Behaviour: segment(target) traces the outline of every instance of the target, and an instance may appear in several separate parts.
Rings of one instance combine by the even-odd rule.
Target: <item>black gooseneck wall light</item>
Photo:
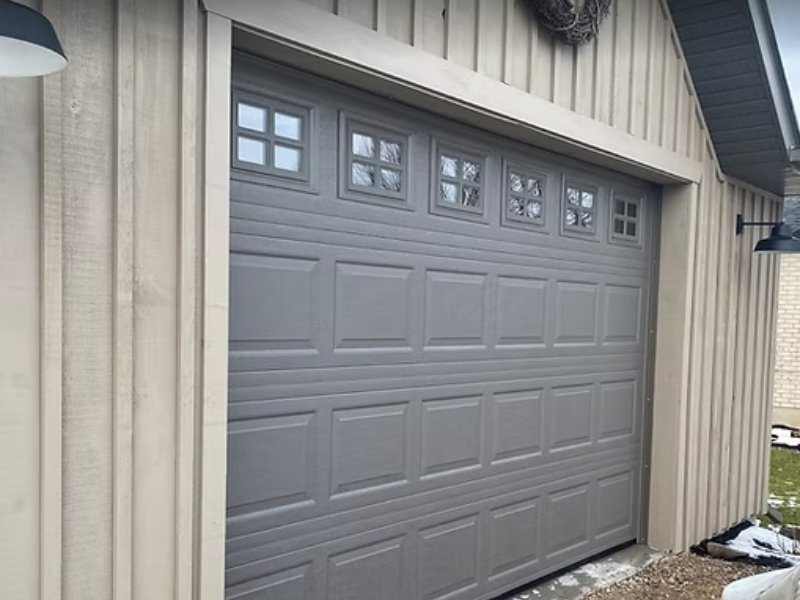
[[[47,75],[61,70],[67,65],[67,60],[57,35],[50,21],[43,15],[34,9],[10,0],[0,0],[0,77],[29,77]]]
[[[754,252],[763,253],[795,253],[800,252],[800,239],[794,237],[793,233],[790,227],[783,222],[745,222],[742,215],[738,214],[736,220],[736,234],[738,235],[742,233],[745,227],[763,227],[772,226],[770,236],[759,241],[754,248]]]

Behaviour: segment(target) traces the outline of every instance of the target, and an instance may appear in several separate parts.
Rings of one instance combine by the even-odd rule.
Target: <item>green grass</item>
[[[769,488],[770,501],[782,514],[787,524],[800,524],[800,452],[781,448],[771,448],[771,462]],[[774,500],[782,501],[781,506],[777,504]]]

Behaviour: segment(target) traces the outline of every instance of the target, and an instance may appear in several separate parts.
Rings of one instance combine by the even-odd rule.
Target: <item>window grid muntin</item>
[[[641,198],[619,195],[614,195],[613,200],[610,204],[611,208],[611,235],[612,239],[635,243],[640,241],[642,206]],[[621,226],[622,231],[618,231],[618,226]]]
[[[234,167],[294,181],[309,182],[311,111],[307,108],[276,98],[248,92],[235,91],[233,98],[235,110],[233,110],[232,159]],[[238,151],[240,138],[255,140],[265,143],[264,164],[240,160]],[[239,111],[241,105],[264,110],[264,130],[261,131],[240,125]],[[275,129],[275,121],[277,113],[299,119],[299,139],[293,139],[277,135]],[[277,166],[278,154],[275,146],[299,153],[299,168],[294,171]]]
[[[345,187],[350,191],[369,194],[397,200],[406,200],[407,196],[408,176],[408,152],[409,138],[394,132],[364,124],[360,122],[347,119],[347,125],[344,129],[346,137],[344,142],[346,155],[344,179],[346,183]],[[373,172],[372,182],[368,185],[356,183],[353,179],[353,171],[355,162],[372,168]],[[361,136],[371,139],[371,154],[367,156],[357,153],[354,143],[355,136]],[[383,159],[383,145],[390,145],[399,146],[399,162]],[[399,174],[399,190],[389,188],[384,186],[384,172]]]
[[[433,188],[434,198],[434,206],[447,210],[465,212],[482,215],[484,211],[484,187],[486,176],[486,162],[484,157],[472,153],[460,151],[448,145],[435,143],[433,155],[435,175]],[[443,199],[442,189],[452,189],[446,186],[452,186],[455,190],[455,203]],[[455,161],[455,175],[443,172],[446,158],[448,166],[451,160]],[[467,169],[467,165],[477,166],[477,175],[473,177]],[[476,201],[473,205],[465,203],[465,199],[471,195],[476,196]]]
[[[595,235],[597,231],[597,220],[599,197],[599,191],[596,186],[573,180],[566,179],[562,195],[562,226],[564,231],[573,232],[589,235]],[[586,205],[587,194],[592,198],[591,206]],[[576,215],[574,224],[569,221],[571,213]],[[591,222],[591,226],[583,225],[588,218]],[[577,203],[571,201],[574,195],[577,199]]]
[[[546,204],[547,176],[546,172],[530,168],[519,163],[509,162],[505,164],[504,173],[503,213],[505,218],[518,223],[540,227],[545,226]],[[538,214],[530,214],[536,210],[529,210],[529,207],[538,205]],[[522,186],[518,190],[514,183],[518,180]],[[518,210],[513,209],[516,205]],[[535,183],[531,187],[531,182]]]

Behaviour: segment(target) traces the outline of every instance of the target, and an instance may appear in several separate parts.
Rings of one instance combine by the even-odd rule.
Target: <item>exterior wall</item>
[[[785,255],[780,258],[781,265],[779,286],[778,319],[776,338],[776,357],[774,377],[773,422],[800,427],[800,255]],[[800,228],[800,198],[786,198],[784,220],[795,229]]]
[[[199,339],[198,150],[203,121],[200,110],[202,31],[197,3],[88,0],[44,0],[42,9],[53,21],[70,61],[64,73],[39,80],[0,79],[0,202],[3,214],[0,236],[0,277],[3,281],[0,383],[0,475],[0,597],[8,600],[112,598],[172,599],[193,597],[195,404]]]
[[[347,0],[316,2],[323,8],[283,1],[204,3],[220,16],[202,14],[195,2],[131,0],[43,0],[43,10],[53,20],[71,61],[66,71],[41,82],[0,80],[0,200],[3,210],[0,274],[11,293],[4,295],[0,417],[6,433],[0,437],[4,485],[0,495],[0,596],[10,599],[165,598],[220,598],[224,525],[225,355],[227,344],[227,179],[230,24],[224,11],[242,10],[278,24],[290,11],[320,43],[382,43],[439,61],[436,76],[475,109],[495,83],[525,100],[508,106],[519,123],[543,113],[565,132],[586,131],[578,146],[613,144],[619,155],[592,150],[604,164],[675,183],[664,190],[651,497],[649,540],[677,550],[763,506],[766,469],[775,260],[751,255],[755,232],[733,237],[733,216],[740,210],[749,218],[767,220],[779,213],[778,200],[720,176],[668,16],[659,0],[621,0],[595,44],[575,51],[553,43],[509,0]],[[425,73],[412,69],[402,85],[423,89]],[[563,149],[589,153],[563,140]],[[376,53],[361,60],[394,60]],[[337,35],[315,35],[317,25]]]
[[[533,18],[521,0],[302,0],[310,4],[394,39],[585,116],[687,157],[702,161],[704,132],[695,97],[666,5],[658,0],[617,0],[596,41],[578,48],[572,48],[558,42]]]

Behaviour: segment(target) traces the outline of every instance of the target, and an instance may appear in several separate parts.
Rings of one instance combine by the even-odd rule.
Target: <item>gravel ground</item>
[[[648,566],[635,575],[609,587],[586,596],[584,600],[669,600],[680,599],[703,600],[718,600],[724,587],[732,581],[769,570],[766,568],[731,562],[689,554],[683,554],[664,557]]]

